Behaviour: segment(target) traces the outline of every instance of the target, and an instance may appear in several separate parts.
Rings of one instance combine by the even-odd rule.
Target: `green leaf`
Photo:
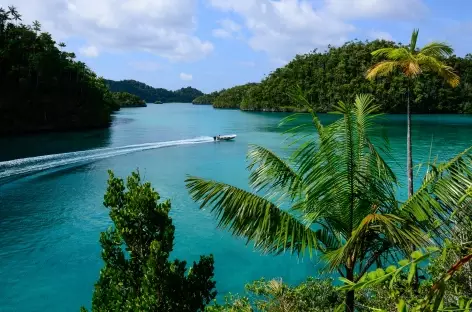
[[[377,278],[380,278],[384,276],[385,275],[385,271],[381,268],[377,268],[379,269],[376,269],[375,273],[376,273]]]
[[[441,250],[440,248],[433,246],[427,246],[426,249],[431,253],[437,252]]]
[[[347,279],[343,277],[339,277],[338,279],[342,282],[348,285],[355,285],[355,283],[354,282]]]
[[[399,299],[401,300],[397,303],[397,312],[407,312],[407,308],[404,300],[403,299]]]
[[[404,266],[408,265],[410,262],[409,260],[405,259],[401,260],[398,262],[399,265],[403,267]]]
[[[411,284],[412,281],[414,276],[415,276],[416,271],[417,267],[417,264],[416,263],[412,263],[410,266],[410,267],[407,280],[408,284]]]
[[[442,280],[439,284],[438,288],[438,292],[435,297],[435,300],[433,306],[432,312],[435,312],[439,310],[440,306],[442,306],[443,302],[443,299],[445,291],[445,284]]]
[[[376,271],[371,271],[373,272],[370,272],[366,275],[368,275],[368,280],[375,280],[377,278],[377,274]]]
[[[389,265],[391,266],[387,267],[386,271],[387,273],[391,273],[397,270],[397,267],[394,265]]]
[[[418,250],[414,251],[411,255],[411,257],[415,260],[416,260],[423,256],[423,253],[421,251]]]

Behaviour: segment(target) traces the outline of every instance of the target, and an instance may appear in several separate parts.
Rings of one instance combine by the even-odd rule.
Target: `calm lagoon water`
[[[234,110],[216,110],[209,106],[195,106],[188,104],[164,104],[138,108],[124,109],[116,114],[112,127],[106,130],[27,136],[0,140],[0,277],[0,311],[77,311],[81,305],[90,306],[93,287],[102,265],[98,241],[99,233],[110,225],[107,211],[102,204],[108,169],[123,177],[138,167],[145,181],[150,181],[163,198],[170,198],[172,202],[171,214],[176,226],[176,236],[173,257],[190,261],[197,260],[201,254],[214,253],[217,288],[220,295],[230,292],[242,292],[245,283],[261,277],[281,277],[289,283],[298,283],[310,275],[316,275],[319,265],[316,260],[302,259],[287,255],[277,256],[261,255],[245,244],[245,240],[235,238],[222,230],[216,229],[216,220],[206,211],[201,211],[191,200],[185,188],[184,178],[190,174],[231,183],[247,189],[247,176],[245,156],[249,142],[259,144],[281,152],[284,138],[277,123],[288,114],[276,113],[253,113]],[[415,162],[428,161],[431,147],[432,155],[444,160],[472,145],[472,116],[454,115],[415,115],[413,133]],[[383,116],[378,133],[387,132],[392,149],[392,166],[404,183],[406,119],[404,115]],[[214,135],[237,133],[236,141],[214,143],[210,137]],[[323,121],[333,120],[333,115],[321,115]],[[400,190],[400,196],[404,196],[404,190]]]

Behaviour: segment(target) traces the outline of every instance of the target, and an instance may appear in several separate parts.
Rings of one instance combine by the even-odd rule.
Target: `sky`
[[[297,54],[309,53],[315,49],[324,51],[328,45],[340,45],[351,39],[368,40],[380,38],[407,43],[414,28],[420,28],[419,41],[420,45],[432,40],[445,41],[453,46],[457,55],[463,56],[472,50],[472,0],[466,0],[12,0],[8,2],[0,0],[0,7],[16,6],[24,23],[30,24],[35,20],[40,20],[43,30],[51,33],[56,41],[66,43],[66,50],[76,53],[78,59],[84,62],[99,75],[112,80],[134,79],[154,86],[173,90],[183,87],[192,86],[206,93],[250,82],[258,82],[275,69],[284,65]]]

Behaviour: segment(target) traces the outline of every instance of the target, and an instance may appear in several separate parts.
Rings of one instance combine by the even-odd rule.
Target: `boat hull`
[[[216,141],[227,141],[234,140],[236,137],[236,135],[232,134],[234,135],[227,135],[215,136],[214,139]]]

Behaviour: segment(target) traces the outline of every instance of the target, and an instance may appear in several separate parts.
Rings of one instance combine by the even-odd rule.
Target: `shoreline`
[[[195,104],[191,103],[192,105],[201,106],[211,106],[215,109],[226,110],[239,110],[245,112],[253,112],[276,113],[311,113],[306,109],[288,108],[274,108],[252,109],[246,109],[227,107],[215,107],[211,104]],[[455,112],[412,112],[413,115],[472,115],[471,113]],[[400,115],[406,115],[406,112],[380,112],[377,114]],[[315,113],[325,114],[329,114],[330,112],[319,111]]]

